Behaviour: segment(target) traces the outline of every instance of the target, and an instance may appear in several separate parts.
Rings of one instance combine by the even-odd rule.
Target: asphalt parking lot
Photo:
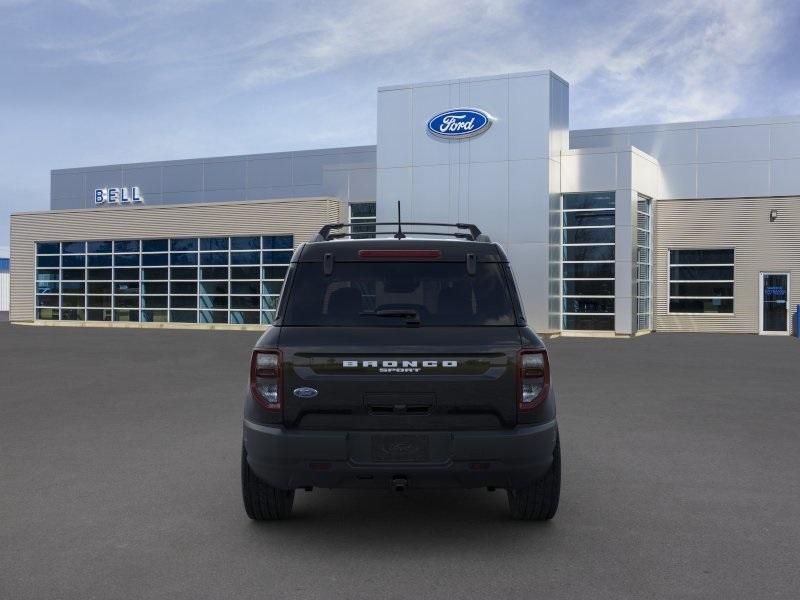
[[[292,520],[257,524],[244,517],[239,490],[240,411],[250,349],[257,333],[53,328],[0,325],[0,598],[451,598],[798,598],[800,579],[800,344],[796,339],[702,334],[656,334],[631,340],[557,338],[549,343],[558,393],[564,470],[561,508],[553,522],[542,524],[513,522],[507,516],[505,493],[480,491],[410,492],[299,491]]]

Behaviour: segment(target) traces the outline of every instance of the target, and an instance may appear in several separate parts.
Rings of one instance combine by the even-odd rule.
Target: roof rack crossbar
[[[403,230],[403,234],[425,235],[436,236],[443,236],[452,237],[474,241],[474,239],[470,233],[465,233],[455,232],[451,233],[445,232],[417,231]],[[356,236],[373,235],[388,235],[393,232],[388,231],[384,232],[380,231],[371,231],[367,232],[361,231],[359,232],[353,232],[333,233],[328,235],[328,240],[339,239]]]
[[[440,227],[445,227],[468,230],[469,234],[462,234],[442,232],[427,232],[419,231],[411,232],[407,231],[404,233],[413,233],[421,235],[438,235],[458,237],[475,241],[488,241],[488,236],[487,238],[475,224],[461,223],[419,222],[378,222],[372,223],[364,222],[362,223],[337,223],[324,225],[312,241],[323,241],[365,234],[374,232],[353,232],[352,228],[356,226],[387,226],[396,227],[400,225],[411,226]],[[332,233],[332,230],[345,229],[350,230],[347,232]],[[386,234],[391,232],[376,232],[373,233]]]

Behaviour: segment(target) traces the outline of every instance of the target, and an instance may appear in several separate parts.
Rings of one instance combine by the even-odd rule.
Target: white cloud
[[[601,120],[610,120],[622,124],[656,117],[662,121],[696,120],[723,117],[739,109],[750,88],[748,77],[756,66],[772,51],[780,16],[773,5],[761,0],[707,0],[703,2],[674,1],[663,4],[654,20],[643,18],[631,19],[627,35],[605,50],[602,63],[593,65],[577,84],[600,85],[615,92],[616,99],[611,99],[600,113]]]
[[[241,53],[252,53],[243,70],[241,81],[247,87],[271,84],[285,80],[357,65],[362,62],[383,61],[390,74],[393,62],[416,62],[440,49],[443,44],[452,44],[453,48],[464,46],[478,27],[484,34],[507,26],[518,13],[520,2],[504,0],[450,0],[435,2],[424,0],[407,0],[403,2],[390,2],[374,1],[337,4],[333,9],[329,3],[299,11],[280,14],[283,22],[291,23],[291,30],[278,32],[270,31],[241,49]]]
[[[155,77],[174,70],[178,80],[215,69],[221,74],[208,93],[220,99],[246,91],[259,90],[313,76],[340,74],[356,85],[367,82],[366,73],[380,73],[381,83],[551,68],[569,80],[573,87],[573,105],[581,121],[624,123],[645,120],[687,120],[722,117],[740,108],[747,95],[750,71],[775,48],[786,5],[769,0],[637,0],[562,6],[517,0],[428,0],[336,2],[221,4],[208,1],[115,3],[108,0],[75,0],[92,11],[118,17],[120,27],[34,41],[39,47],[50,52],[57,64],[137,65],[151,69]]]

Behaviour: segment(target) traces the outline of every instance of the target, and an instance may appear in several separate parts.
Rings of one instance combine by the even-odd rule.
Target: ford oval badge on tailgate
[[[294,389],[293,393],[296,397],[301,398],[312,398],[318,396],[318,390],[308,387],[302,387]]]

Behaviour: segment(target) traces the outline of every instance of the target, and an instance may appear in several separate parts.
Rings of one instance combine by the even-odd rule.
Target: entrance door
[[[789,273],[760,273],[760,334],[786,335],[790,333],[789,288]]]

